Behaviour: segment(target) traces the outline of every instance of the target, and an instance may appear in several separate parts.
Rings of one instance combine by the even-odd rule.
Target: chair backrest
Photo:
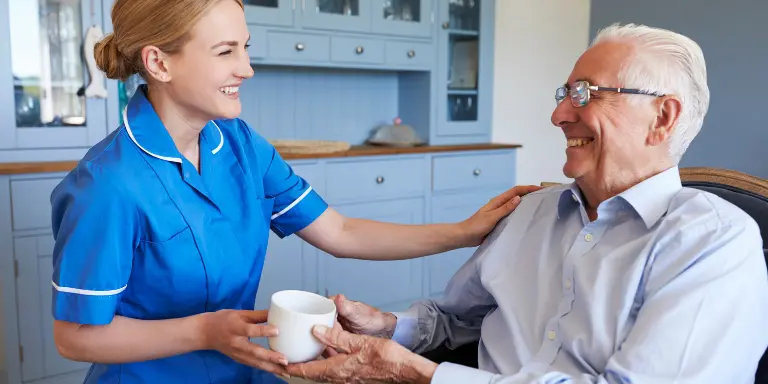
[[[765,260],[768,265],[768,180],[763,179],[743,173],[729,170],[701,167],[683,168],[680,171],[683,186],[695,188],[712,193],[736,205],[748,214],[758,223],[763,241],[763,249]],[[755,384],[768,384],[768,350],[760,360],[755,378]]]

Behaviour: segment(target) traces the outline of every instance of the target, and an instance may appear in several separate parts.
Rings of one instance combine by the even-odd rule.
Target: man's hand
[[[500,220],[508,215],[517,208],[521,200],[521,197],[529,193],[542,189],[542,187],[530,185],[531,186],[516,186],[490,200],[490,201],[469,218],[458,224],[463,239],[462,246],[467,247],[472,247],[479,246],[485,238],[494,228]]]
[[[360,302],[347,300],[342,294],[331,297],[336,306],[338,315],[338,321],[344,330],[356,334],[365,335],[388,339],[392,337],[396,326],[397,320],[393,314],[389,313],[383,313],[377,309]]]
[[[357,335],[344,331],[338,323],[332,329],[322,326],[316,326],[313,330],[314,335],[336,353],[324,360],[318,360],[297,364],[289,364],[286,368],[289,375],[319,382],[340,383],[363,383],[378,382],[401,383],[429,383],[437,367],[436,364],[407,350],[391,340],[362,335]]]

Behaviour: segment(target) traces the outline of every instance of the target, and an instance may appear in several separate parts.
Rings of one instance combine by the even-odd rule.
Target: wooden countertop
[[[410,147],[399,148],[371,146],[354,146],[347,151],[317,154],[282,154],[282,157],[287,160],[352,157],[409,154],[432,153],[455,151],[475,151],[520,148],[520,144],[500,144],[488,143],[486,144],[445,145]],[[0,175],[24,174],[58,172],[68,172],[76,166],[77,161],[61,161],[57,162],[35,162],[13,163],[0,163]]]

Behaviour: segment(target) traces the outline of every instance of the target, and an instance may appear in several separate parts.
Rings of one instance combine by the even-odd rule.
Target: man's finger
[[[341,367],[345,356],[337,356],[323,360],[316,360],[299,364],[289,364],[285,369],[289,376],[298,377],[319,382],[327,381],[329,375],[331,375],[336,367]]]
[[[356,335],[345,331],[340,327],[329,328],[321,325],[318,325],[313,328],[313,333],[321,342],[337,351],[340,351],[348,354],[352,352],[360,342],[359,339],[363,336]]]

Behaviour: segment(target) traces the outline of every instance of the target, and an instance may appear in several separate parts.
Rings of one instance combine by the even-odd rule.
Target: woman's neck
[[[147,97],[173,141],[179,152],[199,170],[199,139],[200,133],[207,122],[196,118],[191,118],[184,108],[177,104],[166,93],[149,88]]]

